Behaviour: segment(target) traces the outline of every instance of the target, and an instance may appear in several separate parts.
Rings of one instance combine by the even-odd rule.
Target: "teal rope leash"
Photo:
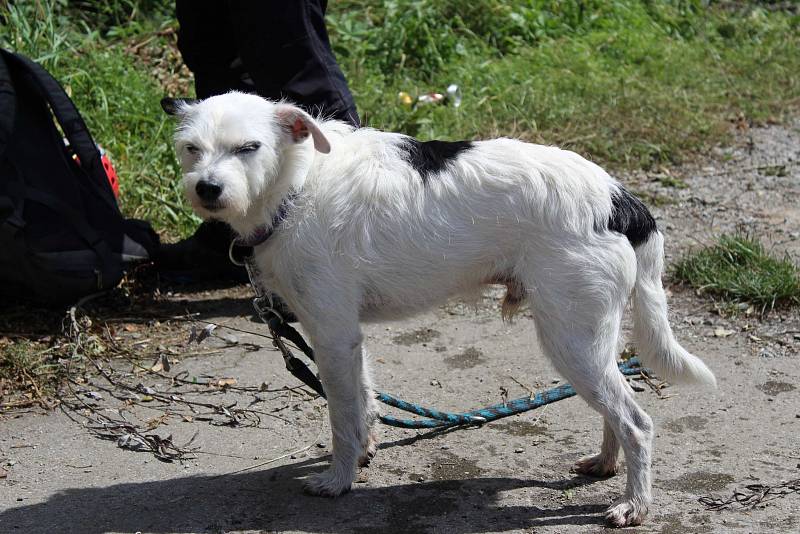
[[[455,413],[426,408],[418,404],[405,401],[387,393],[377,392],[375,397],[379,402],[422,417],[424,419],[404,419],[389,415],[380,416],[380,421],[386,425],[410,429],[433,428],[444,428],[482,424],[535,409],[576,395],[574,388],[568,383],[527,397],[520,398],[464,413]],[[323,386],[317,377],[304,362],[294,356],[281,339],[286,338],[301,350],[310,360],[314,361],[313,351],[296,329],[278,317],[273,317],[267,322],[276,344],[283,355],[287,370],[302,382],[325,398]],[[619,363],[619,371],[625,375],[637,375],[644,371],[636,357]]]
[[[493,405],[465,413],[451,413],[428,409],[413,403],[409,403],[385,393],[377,393],[377,400],[383,403],[426,418],[427,419],[401,419],[390,415],[380,416],[381,422],[387,425],[403,428],[443,428],[467,425],[481,424],[536,409],[542,406],[577,395],[575,389],[569,384],[565,384],[528,397],[524,397]],[[619,364],[620,372],[625,375],[636,375],[644,371],[635,357]]]

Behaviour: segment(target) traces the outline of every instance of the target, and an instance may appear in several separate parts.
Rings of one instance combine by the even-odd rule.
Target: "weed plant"
[[[777,257],[769,253],[759,240],[747,235],[722,235],[716,243],[688,254],[674,266],[673,271],[675,278],[692,286],[701,292],[720,297],[727,301],[752,304],[760,308],[762,313],[782,305],[795,305],[800,303],[800,271],[789,257]]]

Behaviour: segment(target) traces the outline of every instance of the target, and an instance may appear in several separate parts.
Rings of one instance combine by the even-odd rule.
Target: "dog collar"
[[[286,218],[289,208],[297,196],[297,192],[292,189],[289,193],[282,201],[273,217],[270,225],[264,225],[258,228],[245,239],[240,236],[235,239],[236,246],[247,247],[253,248],[262,244],[268,240],[274,233],[280,225]]]
[[[264,243],[271,237],[286,218],[288,211],[294,200],[298,195],[297,191],[291,190],[287,196],[283,199],[270,224],[259,227],[246,238],[239,236],[232,240],[229,249],[229,256],[232,262],[237,265],[243,265],[248,258],[253,256],[253,249],[258,246]]]

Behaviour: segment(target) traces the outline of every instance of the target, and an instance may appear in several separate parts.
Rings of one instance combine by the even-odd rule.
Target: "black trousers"
[[[179,23],[178,46],[185,63],[194,74],[197,97],[204,98],[234,90],[252,93],[275,100],[285,98],[314,114],[318,113],[359,126],[359,119],[353,99],[344,76],[333,55],[324,21],[328,0],[176,0],[176,13]],[[227,224],[216,222],[204,222],[193,238],[201,248],[226,261],[228,245],[234,236]],[[234,278],[242,279],[244,269],[235,269]]]
[[[176,13],[180,25],[178,45],[187,67],[194,73],[197,97],[203,98],[233,90],[255,93],[270,99],[287,98],[312,113],[320,112],[358,126],[359,121],[353,99],[343,74],[333,55],[324,21],[327,0],[176,0]]]

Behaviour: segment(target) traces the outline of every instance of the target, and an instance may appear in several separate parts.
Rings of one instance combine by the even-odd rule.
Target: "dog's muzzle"
[[[196,194],[201,201],[204,208],[211,210],[219,209],[218,201],[223,191],[223,185],[217,181],[211,180],[202,180],[197,182],[195,189]]]

